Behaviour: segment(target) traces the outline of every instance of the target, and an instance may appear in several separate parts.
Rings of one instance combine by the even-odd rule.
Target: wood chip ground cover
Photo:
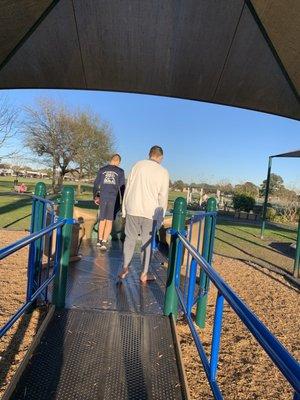
[[[34,312],[23,317],[16,323],[0,341],[0,399],[4,391],[25,355],[42,320],[43,314],[38,311]],[[13,254],[0,262],[0,326],[3,326],[7,321],[23,303],[25,298],[27,278],[27,249],[25,248]],[[26,232],[17,232],[0,230],[0,236],[1,248],[17,240],[26,235]]]
[[[230,400],[270,399],[283,400],[291,399],[293,391],[276,368],[228,305],[225,305],[223,328],[218,377],[224,398]],[[243,262],[222,257],[216,255],[214,265],[225,280],[277,337],[298,361],[300,357],[300,319],[299,314],[300,298],[299,291],[288,285],[283,278],[266,270],[264,272],[258,271]],[[213,399],[202,368],[195,346],[188,328],[184,322],[180,321],[178,325],[178,332],[180,337],[184,363],[191,394],[191,399]],[[200,334],[207,352],[209,355],[213,320],[213,313],[216,296],[216,291],[212,286],[209,294],[207,324],[205,330]]]

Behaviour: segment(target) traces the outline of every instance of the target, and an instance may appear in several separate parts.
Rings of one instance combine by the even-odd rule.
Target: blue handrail
[[[296,360],[258,318],[238,296],[205,259],[200,254],[195,247],[191,245],[184,235],[180,232],[175,233],[179,239],[180,247],[185,248],[191,256],[191,272],[189,278],[189,292],[188,301],[186,301],[180,288],[180,279],[176,280],[176,290],[183,311],[188,323],[210,385],[215,398],[219,400],[223,399],[220,389],[216,380],[216,376],[221,334],[223,307],[224,298],[238,316],[282,373],[287,380],[295,390],[295,395],[294,399],[300,399],[300,365]],[[195,303],[191,299],[191,292],[194,296],[194,290],[196,282],[196,276],[195,269],[198,264],[208,276],[208,277],[218,290],[217,302],[216,303],[214,323],[211,356],[209,360],[206,354],[200,338],[197,332],[191,316],[191,304]],[[182,250],[178,249],[178,259],[176,265],[176,276],[180,277],[181,259]]]
[[[29,248],[28,267],[28,274],[26,300],[29,301],[32,295],[38,286],[40,286],[42,277],[42,256],[46,242],[40,238],[30,244]],[[38,196],[34,194],[32,196],[32,213],[30,229],[30,233],[38,232],[49,225],[53,224],[55,221],[54,201]],[[46,275],[49,276],[50,264],[50,260],[52,248],[52,233],[51,231],[48,236],[47,241],[49,247],[48,252],[48,257]],[[45,300],[47,302],[48,286],[43,294]]]
[[[0,260],[4,259],[4,258],[28,245],[38,239],[42,237],[56,229],[63,226],[66,222],[66,220],[59,220],[59,221],[37,232],[31,234],[1,249],[0,250]]]
[[[5,325],[0,328],[0,338],[5,335],[5,334],[13,325],[25,312],[42,293],[47,289],[49,285],[54,279],[57,272],[61,253],[61,231],[63,226],[67,223],[72,223],[66,219],[61,219],[54,223],[53,223],[37,232],[32,233],[26,237],[19,240],[1,249],[0,250],[0,260],[5,258],[17,251],[29,245],[33,245],[36,241],[48,234],[52,234],[53,230],[57,230],[57,236],[55,252],[55,257],[53,266],[53,270],[50,276],[47,277],[43,283],[42,283],[31,292],[27,296],[26,302],[22,306],[6,323]]]

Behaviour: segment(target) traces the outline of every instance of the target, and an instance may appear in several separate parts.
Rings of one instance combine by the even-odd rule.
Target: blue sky
[[[289,119],[241,109],[192,101],[145,95],[89,91],[53,90],[11,90],[0,92],[8,97],[11,103],[17,106],[33,105],[38,97],[50,97],[59,100],[72,107],[87,107],[97,113],[104,120],[110,122],[115,136],[117,150],[123,157],[123,167],[127,173],[134,162],[147,156],[148,149],[155,143],[164,147],[165,155],[164,165],[168,168],[172,179],[182,179],[187,182],[207,181],[213,183],[226,180],[234,184],[246,181],[252,181],[258,185],[265,178],[268,155],[300,148],[300,123]],[[300,188],[300,159],[274,159],[273,172],[280,174],[288,186]]]

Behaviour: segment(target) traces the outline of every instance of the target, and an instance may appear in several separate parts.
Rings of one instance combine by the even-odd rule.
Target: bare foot
[[[128,268],[123,268],[122,270],[118,275],[119,279],[125,279],[129,272],[129,268],[127,267]]]
[[[140,277],[140,282],[144,284],[151,281],[155,281],[157,279],[153,276],[150,276],[146,273],[142,273]]]

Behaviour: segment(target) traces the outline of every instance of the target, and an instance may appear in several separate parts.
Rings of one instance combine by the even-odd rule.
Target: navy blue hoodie
[[[94,186],[93,191],[94,199],[99,192],[100,199],[116,201],[119,192],[123,198],[123,195],[125,187],[125,179],[124,170],[116,166],[109,164],[99,169],[97,176],[94,182]]]

